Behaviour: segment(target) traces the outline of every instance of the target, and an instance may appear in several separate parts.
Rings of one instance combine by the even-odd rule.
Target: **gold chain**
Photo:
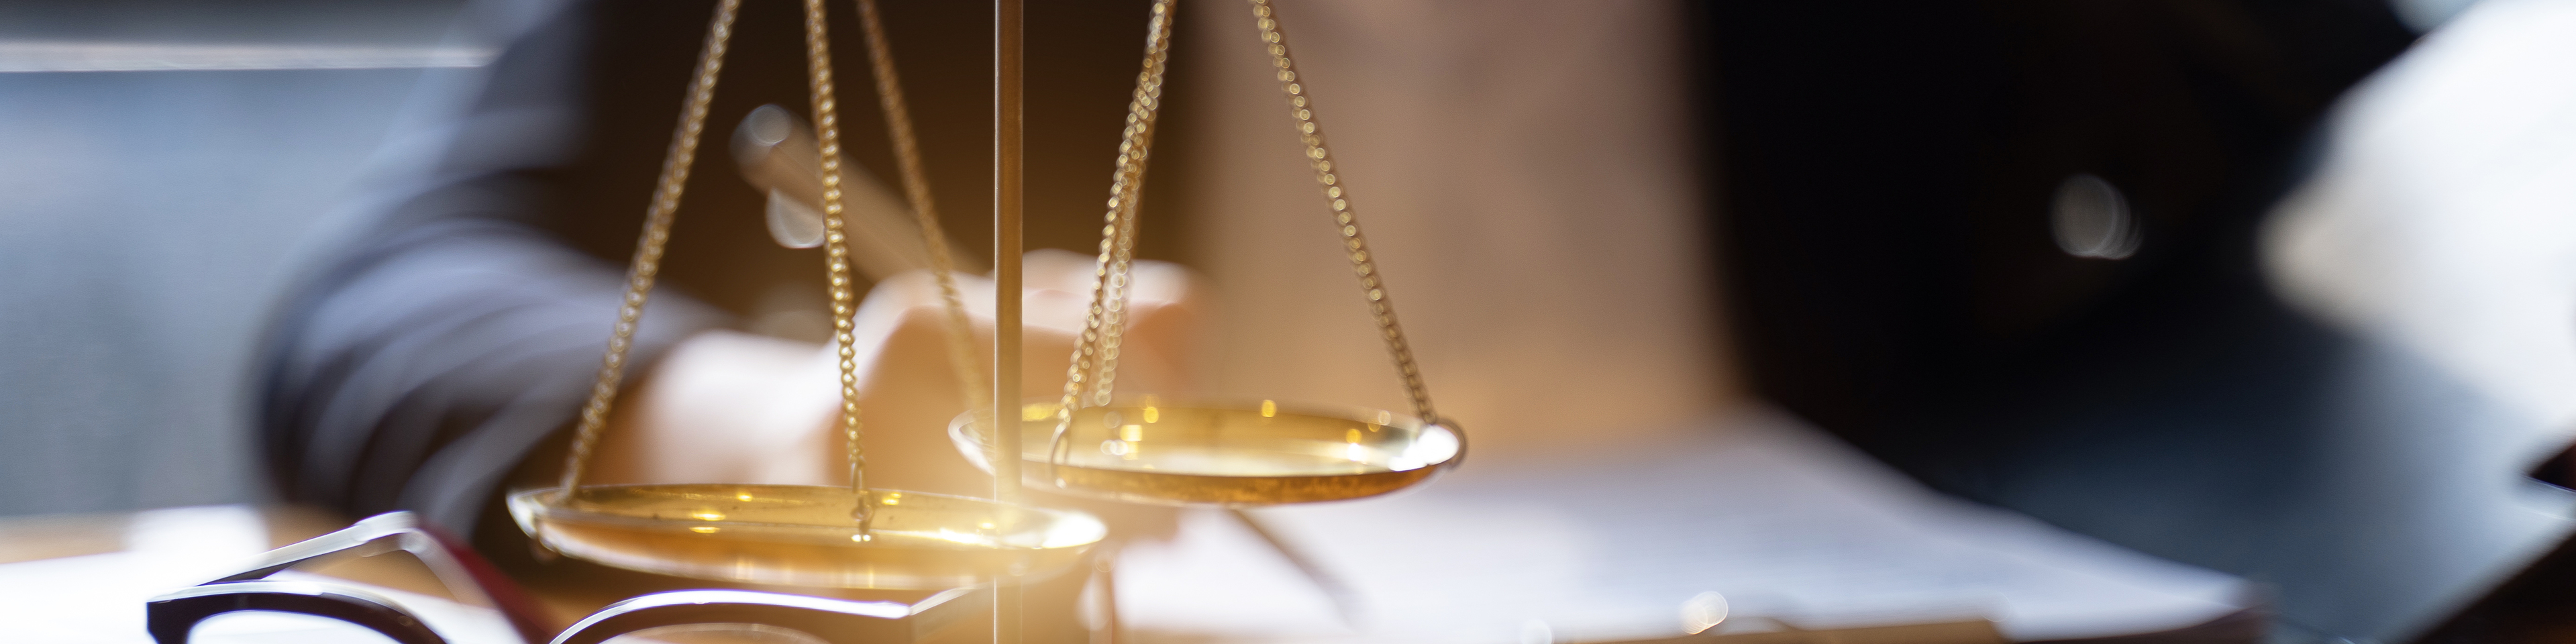
[[[1259,30],[1276,71],[1276,77],[1288,99],[1306,155],[1331,209],[1350,262],[1361,283],[1371,311],[1412,404],[1415,415],[1427,423],[1445,423],[1435,411],[1379,273],[1370,254],[1345,190],[1334,170],[1320,126],[1316,122],[1310,100],[1299,81],[1269,0],[1248,0],[1253,5]]]
[[[1062,397],[1056,439],[1059,443],[1086,387],[1094,404],[1106,404],[1111,396],[1129,292],[1138,203],[1167,64],[1173,0],[1156,0],[1146,58],[1130,108],[1095,269],[1092,299]],[[697,149],[741,0],[720,0],[685,100],[683,114],[659,178],[609,345],[569,453],[561,485],[569,492],[578,489],[622,380],[626,358],[669,237],[669,231]],[[823,0],[804,0],[816,130],[820,145],[827,254],[842,405],[842,420],[853,491],[866,490],[853,331],[854,306],[841,191],[839,135]],[[1333,165],[1268,0],[1249,0],[1295,118],[1307,156],[1325,193],[1352,263],[1417,416],[1440,423]],[[936,217],[873,0],[858,0],[905,187],[930,252],[951,327],[951,356],[971,401],[980,396],[982,378],[961,335],[963,306],[952,279],[952,265]],[[863,493],[856,511],[864,526],[869,506]]]
[[[692,166],[731,35],[740,0],[721,0],[716,8],[684,102],[684,108],[656,184],[655,197],[648,207],[646,222],[627,275],[627,285],[608,347],[583,410],[560,483],[568,499],[574,499],[620,386],[632,340],[656,276],[673,220]]]
[[[1049,452],[1051,462],[1059,460],[1062,441],[1076,407],[1108,404],[1112,397],[1131,283],[1137,208],[1166,66],[1172,1],[1156,2],[1144,70],[1140,73],[1122,144],[1095,270],[1092,302],[1068,372],[1057,415],[1057,426]],[[1336,173],[1311,103],[1299,81],[1269,0],[1251,0],[1260,32],[1292,110],[1305,152],[1333,212],[1349,259],[1416,415],[1429,423],[1446,423],[1436,411],[1346,194]]]
[[[841,156],[836,95],[826,26],[827,10],[823,0],[804,0],[804,9],[814,122],[818,141],[830,292],[834,322],[834,335],[842,406],[841,423],[844,435],[851,490],[859,497],[853,511],[864,536],[872,507],[865,482],[865,461],[855,358],[853,278],[850,271],[840,170]]]
[[[931,269],[947,315],[949,360],[970,408],[980,426],[992,428],[990,392],[973,344],[972,326],[953,276],[955,269],[948,242],[935,209],[909,113],[890,50],[874,0],[856,0],[874,74],[876,86],[906,195],[913,209],[931,264]]]
[[[1169,32],[1176,8],[1175,0],[1159,0],[1152,8],[1146,59],[1131,100],[1130,113],[1120,151],[1120,172],[1113,182],[1109,222],[1103,228],[1102,255],[1095,266],[1094,307],[1088,314],[1098,319],[1096,325],[1087,316],[1085,340],[1094,343],[1098,362],[1090,373],[1090,406],[1107,405],[1112,400],[1132,287],[1132,266],[1144,181],[1161,102],[1162,87],[1168,67]]]
[[[682,121],[660,177],[643,238],[629,272],[628,289],[611,342],[569,455],[563,485],[567,490],[578,489],[621,382],[626,355],[669,236],[669,229],[694,157],[739,6],[739,0],[721,0],[689,91]],[[822,175],[828,269],[835,324],[835,349],[842,402],[841,418],[851,485],[861,498],[854,511],[864,534],[871,504],[866,497],[865,463],[854,348],[854,285],[850,270],[841,181],[836,91],[830,59],[826,9],[821,0],[804,2],[810,80]],[[879,90],[907,192],[916,214],[948,315],[951,358],[970,403],[979,411],[990,406],[981,386],[983,377],[972,355],[971,330],[953,278],[954,265],[933,208],[916,141],[873,1],[858,0]]]
[[[1061,443],[1069,428],[1073,410],[1085,404],[1084,388],[1090,387],[1089,405],[1108,404],[1112,392],[1130,285],[1137,213],[1168,60],[1168,51],[1175,0],[1158,0],[1153,4],[1145,57],[1132,97],[1107,207],[1084,329],[1070,361],[1049,449],[1051,467],[1060,459]]]

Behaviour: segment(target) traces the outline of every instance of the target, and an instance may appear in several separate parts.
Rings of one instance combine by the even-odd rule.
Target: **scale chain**
[[[1311,101],[1300,84],[1287,46],[1269,0],[1249,0],[1257,19],[1256,24],[1276,70],[1276,78],[1287,97],[1308,160],[1331,208],[1350,263],[1362,286],[1372,314],[1409,397],[1415,415],[1427,423],[1446,424],[1437,414],[1395,313],[1393,305],[1369,251],[1344,187],[1335,172],[1321,128],[1314,117]]]
[[[836,94],[826,26],[828,13],[823,0],[804,0],[805,29],[815,127],[820,148],[820,166],[830,292],[834,322],[834,337],[842,406],[840,420],[844,435],[850,487],[857,500],[852,507],[859,535],[866,536],[873,507],[865,481],[865,459],[855,358],[853,277],[850,268],[840,170],[841,157]]]
[[[1132,259],[1144,177],[1161,104],[1161,90],[1168,65],[1169,29],[1175,2],[1161,0],[1154,5],[1146,58],[1133,95],[1109,202],[1093,283],[1093,304],[1087,314],[1084,341],[1090,357],[1098,361],[1084,370],[1069,373],[1068,393],[1079,396],[1080,390],[1072,384],[1081,382],[1090,389],[1089,405],[1106,405],[1112,393],[1128,298],[1132,291]]]
[[[1166,65],[1171,1],[1157,1],[1147,58],[1130,111],[1095,269],[1092,302],[1068,372],[1049,451],[1051,468],[1062,458],[1062,443],[1076,408],[1108,404],[1113,397],[1115,373],[1132,285],[1132,264],[1138,202]],[[1306,156],[1335,216],[1347,254],[1416,416],[1428,423],[1446,423],[1437,414],[1351,205],[1347,192],[1335,171],[1310,99],[1297,79],[1293,62],[1269,0],[1252,0],[1257,26],[1288,98]]]
[[[1048,450],[1051,480],[1062,458],[1062,443],[1069,430],[1074,409],[1084,406],[1104,405],[1110,402],[1132,280],[1133,250],[1145,170],[1161,102],[1162,87],[1168,65],[1170,30],[1175,0],[1157,0],[1153,6],[1145,57],[1132,97],[1107,207],[1085,323],[1069,365]]]
[[[574,500],[621,384],[633,338],[658,271],[674,217],[693,164],[741,0],[719,0],[684,100],[681,117],[657,180],[654,198],[648,207],[645,226],[629,268],[626,286],[613,332],[569,450],[561,482],[566,500]]]
[[[741,0],[720,0],[684,102],[682,117],[665,160],[629,272],[618,320],[570,448],[561,484],[569,497],[579,489],[620,387],[632,341],[669,240],[671,226],[697,152]],[[821,0],[804,2],[808,60],[822,176],[829,277],[835,322],[835,350],[842,403],[841,417],[859,532],[864,536],[872,506],[866,494],[865,465],[853,338],[854,284],[850,270],[840,170],[841,159],[836,94],[830,60],[826,9]],[[990,406],[980,386],[984,379],[972,356],[971,329],[953,278],[954,266],[933,209],[916,142],[873,1],[858,0],[881,96],[909,198],[930,255],[947,313],[952,361],[970,404],[980,410]],[[979,421],[989,423],[989,410],[978,414]]]
[[[935,208],[915,134],[888,41],[874,0],[856,0],[877,90],[905,193],[916,217],[946,314],[950,362],[977,425],[994,429],[989,387],[975,352],[972,327],[954,278],[955,270],[948,243]]]

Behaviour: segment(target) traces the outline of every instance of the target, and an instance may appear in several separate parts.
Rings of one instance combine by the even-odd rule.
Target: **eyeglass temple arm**
[[[250,569],[213,580],[207,584],[263,579],[287,568],[329,555],[355,551],[365,557],[393,550],[376,542],[389,537],[397,537],[418,527],[416,519],[406,511],[371,516],[343,529],[268,551]],[[448,582],[444,571],[433,571],[441,574],[442,583]]]
[[[262,579],[285,569],[323,557],[343,553],[373,556],[399,549],[407,551],[423,562],[450,592],[466,599],[478,599],[498,609],[527,642],[546,642],[554,631],[546,626],[533,600],[526,596],[513,581],[467,547],[430,526],[422,525],[413,513],[397,511],[368,517],[346,528],[264,553],[251,569],[208,582],[212,584]]]

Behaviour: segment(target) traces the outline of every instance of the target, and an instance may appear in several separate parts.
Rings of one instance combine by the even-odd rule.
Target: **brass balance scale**
[[[946,310],[950,353],[971,408],[950,424],[950,436],[967,458],[996,476],[993,499],[867,488],[853,344],[853,281],[844,210],[839,135],[823,0],[803,1],[815,132],[820,147],[821,199],[850,486],[732,484],[585,485],[584,474],[621,382],[627,353],[696,152],[740,0],[719,0],[633,260],[618,319],[558,487],[516,493],[507,500],[516,522],[543,546],[570,557],[646,572],[726,581],[833,588],[932,589],[984,584],[1007,587],[1074,567],[1107,534],[1103,523],[1086,513],[1023,504],[1022,484],[1133,503],[1243,507],[1349,499],[1382,494],[1417,484],[1461,461],[1464,435],[1434,410],[1267,0],[1248,0],[1308,157],[1363,292],[1410,398],[1413,413],[1285,405],[1269,400],[1236,404],[1113,398],[1137,229],[1137,206],[1166,71],[1174,0],[1154,2],[1146,51],[1120,148],[1086,320],[1061,394],[1055,402],[1022,403],[1016,378],[987,378],[978,364],[947,244],[930,207],[928,187],[873,0],[856,1],[902,177]],[[1020,360],[1019,321],[1019,0],[997,0],[997,328],[994,373],[1013,373]],[[992,432],[999,418],[1017,426]]]

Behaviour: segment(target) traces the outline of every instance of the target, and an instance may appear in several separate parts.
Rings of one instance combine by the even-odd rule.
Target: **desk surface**
[[[296,506],[265,507],[219,506],[105,514],[57,515],[0,518],[0,565],[55,560],[57,570],[26,571],[27,566],[0,566],[0,579],[23,573],[78,572],[68,564],[89,563],[101,570],[125,570],[124,561],[97,555],[168,555],[176,569],[167,574],[183,580],[229,572],[222,567],[268,548],[286,545],[345,527],[352,520],[329,512]],[[349,558],[298,569],[304,572],[435,597],[452,598],[427,569],[403,557]],[[549,588],[532,593],[546,609],[547,616],[565,625],[621,597],[604,592]],[[148,588],[139,579],[136,588],[157,593],[171,588]]]
[[[351,518],[303,507],[206,506],[94,515],[60,515],[0,518],[0,641],[136,644],[151,642],[144,630],[144,603],[151,597],[238,571],[259,553],[346,527]],[[514,576],[552,629],[562,629],[612,603],[646,593],[693,588],[743,588],[862,600],[916,602],[936,592],[765,587],[654,576],[570,561]],[[328,577],[372,588],[411,610],[456,644],[519,641],[496,613],[459,602],[425,566],[400,551],[379,556],[326,558],[279,574],[283,577]],[[195,637],[208,642],[342,641],[350,633],[321,630],[290,617]],[[1069,575],[1027,587],[1031,598],[1062,596],[1055,605],[1068,605],[1089,579],[1086,575]],[[942,629],[919,644],[959,644],[981,640],[984,629],[962,627]],[[1067,628],[1066,615],[1033,611],[1031,627]],[[1076,625],[1070,637],[1084,639]]]
[[[2123,635],[2236,621],[2242,582],[2084,540],[2030,521],[1941,499],[1803,434],[1749,423],[1696,443],[1561,471],[1464,471],[1427,490],[1382,499],[1258,512],[1259,522],[1303,552],[1364,611],[1337,616],[1334,602],[1237,524],[1207,511],[1191,513],[1173,542],[1130,546],[1116,554],[1114,604],[1132,641],[1510,642],[1542,627],[1558,642],[1651,640],[1678,636],[1675,608],[1701,591],[1722,592],[1732,606],[1727,635],[1762,636],[1759,617],[1783,627],[1843,629],[1972,621],[2001,639],[2044,640]],[[232,572],[258,552],[345,526],[346,518],[307,509],[218,506],[109,515],[0,518],[0,640],[141,643],[142,602],[150,597]],[[558,565],[520,580],[559,626],[633,594],[704,585],[583,565]],[[418,564],[388,556],[344,560],[299,570],[437,598],[446,594]],[[2250,641],[2261,627],[2259,618],[2240,628],[2234,639]],[[882,590],[849,598],[904,600]]]

